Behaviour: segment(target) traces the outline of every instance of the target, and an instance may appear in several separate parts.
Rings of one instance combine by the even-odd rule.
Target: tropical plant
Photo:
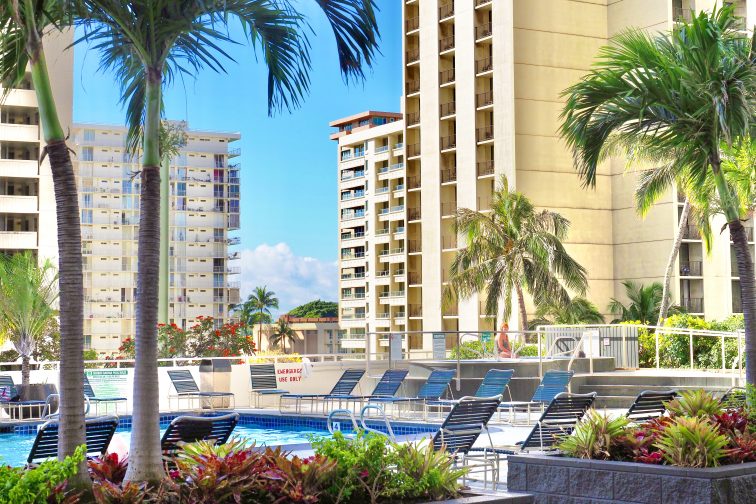
[[[574,297],[565,304],[561,304],[548,300],[536,307],[535,320],[531,321],[530,327],[534,329],[538,325],[567,325],[590,324],[603,324],[604,320],[603,316],[596,306],[587,299],[583,297]]]
[[[285,318],[280,318],[274,328],[272,333],[269,338],[270,345],[277,347],[281,346],[285,354],[286,352],[286,343],[287,339],[292,345],[297,341],[296,333],[289,323]]]
[[[719,433],[719,429],[706,418],[700,417],[677,417],[660,434],[654,446],[660,450],[663,459],[668,463],[680,467],[702,468],[719,466],[720,462],[727,454],[726,447],[728,443],[727,437]]]
[[[725,6],[710,13],[702,12],[688,22],[677,23],[670,34],[653,35],[641,30],[628,31],[614,38],[611,44],[601,49],[598,60],[590,74],[564,92],[567,99],[562,115],[562,136],[574,150],[578,172],[586,185],[595,186],[599,163],[620,150],[631,151],[641,148],[652,158],[672,158],[648,173],[647,192],[649,203],[677,180],[689,180],[692,187],[700,188],[709,180],[714,184],[735,251],[741,279],[741,295],[746,327],[746,378],[748,383],[756,383],[756,275],[745,229],[740,219],[747,217],[725,176],[722,164],[722,144],[733,145],[740,138],[748,137],[753,126],[756,80],[752,37],[740,31],[732,6]]]
[[[338,317],[338,303],[318,299],[296,307],[289,311],[287,315],[293,318],[315,318]]]
[[[60,461],[50,460],[43,462],[38,466],[29,469],[7,466],[9,465],[0,466],[0,504],[7,504],[59,502],[63,499],[66,488],[73,481],[80,466],[85,463],[85,450],[83,446],[75,449],[74,454]]]
[[[666,408],[672,416],[679,416],[708,418],[722,412],[722,405],[719,399],[715,398],[712,394],[701,389],[682,391],[678,397],[666,403]]]
[[[618,317],[612,323],[624,321],[637,321],[643,325],[652,325],[658,318],[662,297],[663,287],[661,283],[655,282],[647,286],[630,280],[621,282],[625,289],[625,295],[630,302],[626,305],[613,297],[607,309]],[[671,307],[670,311],[678,312],[677,307]]]
[[[140,219],[138,249],[136,348],[133,424],[128,480],[157,481],[163,472],[160,453],[157,377],[157,318],[160,232],[159,227],[161,154],[159,149],[160,121],[163,108],[163,87],[179,75],[194,75],[204,67],[223,72],[223,58],[230,58],[220,44],[235,41],[228,30],[229,24],[238,22],[248,42],[261,50],[268,70],[267,100],[269,112],[298,107],[309,87],[309,28],[298,4],[287,0],[230,0],[222,2],[209,2],[190,0],[137,0],[118,2],[107,0],[69,0],[81,17],[84,31],[81,40],[87,41],[102,54],[101,61],[104,68],[113,70],[122,85],[122,102],[127,104],[128,147],[133,153],[142,148]],[[341,70],[345,78],[362,79],[364,65],[370,66],[377,47],[378,33],[374,0],[318,0],[317,4],[325,14],[334,32]]]
[[[247,299],[238,309],[242,314],[249,313],[257,313],[257,318],[259,330],[257,347],[261,348],[262,341],[263,323],[265,319],[271,320],[271,308],[277,309],[279,305],[279,301],[274,292],[267,289],[267,286],[258,287],[254,289],[253,293],[249,295]]]
[[[623,448],[622,441],[629,420],[623,416],[612,418],[591,409],[584,418],[576,427],[571,435],[564,438],[558,446],[559,450],[572,457],[588,459],[607,460],[615,459],[619,451]]]
[[[524,293],[528,292],[538,306],[549,300],[556,303],[567,304],[570,298],[568,289],[583,295],[587,287],[586,270],[569,255],[562,242],[568,234],[569,221],[559,214],[548,210],[537,211],[530,200],[521,193],[510,189],[506,177],[502,176],[492,199],[491,212],[484,213],[464,208],[458,209],[455,220],[455,231],[463,237],[466,246],[457,252],[450,267],[450,283],[444,290],[444,301],[447,305],[457,298],[468,298],[478,293],[486,293],[485,311],[491,315],[499,312],[499,301],[503,300],[503,319],[509,319],[512,309],[512,292],[516,293],[521,327],[528,328]]]
[[[66,135],[59,118],[47,66],[44,44],[50,36],[59,35],[64,28],[72,24],[72,18],[64,7],[64,2],[53,0],[0,0],[0,95],[1,103],[10,91],[26,78],[27,66],[31,71],[31,79],[38,104],[39,120],[45,144],[42,155],[49,158],[56,204],[58,263],[60,286],[59,317],[61,349],[59,359],[60,426],[59,457],[73,455],[75,448],[85,443],[84,429],[83,366],[82,350],[84,346],[83,325],[83,287],[81,233],[77,186]],[[71,486],[85,488],[90,485],[83,462]]]
[[[30,382],[30,359],[37,350],[37,346],[54,328],[56,311],[53,306],[58,297],[57,275],[51,261],[45,260],[39,267],[36,258],[30,251],[7,256],[0,256],[0,334],[9,340],[22,358],[22,384],[27,388]]]

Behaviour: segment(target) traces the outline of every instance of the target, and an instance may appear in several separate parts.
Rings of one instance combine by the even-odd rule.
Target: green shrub
[[[516,342],[512,344],[512,348],[513,352],[519,357],[538,357],[538,344],[533,344]],[[545,353],[543,351],[542,355]]]
[[[660,451],[663,459],[669,464],[681,467],[701,468],[718,466],[720,462],[727,454],[728,438],[720,433],[718,427],[711,423],[708,418],[700,418],[678,417],[662,431],[655,445]]]
[[[84,446],[76,449],[74,455],[62,461],[52,460],[43,462],[39,466],[28,470],[6,466],[0,466],[0,504],[32,504],[48,502],[49,500],[58,501],[63,497],[66,481],[77,473],[79,463],[84,460],[85,454]]]
[[[698,390],[690,390],[681,392],[679,397],[666,403],[667,409],[672,416],[677,416],[698,417],[707,418],[722,412],[722,406],[720,400],[715,397],[710,393],[698,388]]]
[[[479,358],[496,354],[495,341],[490,341],[484,344],[480,341],[476,340],[474,341],[467,341],[460,344],[459,348],[455,347],[450,351],[448,359],[453,360],[461,359],[465,360],[472,359],[479,359]]]
[[[623,449],[622,440],[629,421],[625,416],[610,418],[605,414],[599,413],[591,409],[586,416],[576,427],[572,434],[566,438],[559,444],[558,448],[569,456],[578,458],[604,460],[612,460],[617,458],[619,451]]]

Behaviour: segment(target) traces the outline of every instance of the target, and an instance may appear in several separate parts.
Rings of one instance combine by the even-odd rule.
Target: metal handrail
[[[371,432],[383,435],[386,435],[379,430],[373,429],[367,426],[365,420],[365,414],[367,410],[374,409],[379,411],[381,415],[386,426],[387,432],[389,438],[392,442],[396,442],[396,438],[391,425],[384,410],[381,406],[374,404],[368,404],[363,406],[360,412],[360,422],[362,426],[363,431],[367,432]]]
[[[348,409],[336,409],[329,412],[327,419],[327,427],[330,434],[334,434],[333,421],[335,415],[340,414],[344,414],[348,416],[352,423],[355,432],[359,431],[359,426],[354,415],[352,411]]]

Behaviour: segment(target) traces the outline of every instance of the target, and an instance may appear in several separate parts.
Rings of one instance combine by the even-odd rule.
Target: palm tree
[[[290,341],[293,345],[296,341],[296,334],[286,318],[281,317],[278,321],[269,339],[270,344],[277,347],[281,345],[285,354],[286,352],[286,340]]]
[[[531,326],[543,324],[571,325],[586,324],[604,324],[604,319],[601,313],[596,306],[587,299],[583,297],[574,297],[566,304],[559,304],[549,301],[537,306],[535,315],[537,319],[531,322]]]
[[[38,344],[51,333],[57,313],[53,306],[58,298],[58,277],[52,263],[47,259],[39,266],[36,258],[30,251],[9,256],[4,255],[0,256],[0,333],[11,341],[22,360],[22,386],[28,387],[30,380],[30,358],[36,353]]]
[[[255,288],[253,293],[249,295],[247,300],[244,304],[250,306],[247,309],[256,314],[256,318],[259,324],[258,340],[257,349],[261,350],[263,324],[271,320],[271,308],[278,309],[279,305],[279,301],[275,296],[275,292],[267,290],[267,286],[258,287]]]
[[[157,314],[160,234],[159,229],[160,179],[159,125],[163,106],[163,87],[179,75],[194,75],[204,67],[224,72],[223,59],[231,59],[221,46],[232,41],[229,26],[238,22],[248,41],[261,52],[268,69],[267,96],[269,113],[298,107],[308,90],[311,64],[308,38],[310,29],[295,3],[288,0],[226,0],[222,2],[208,2],[197,0],[136,0],[115,2],[111,0],[71,0],[83,20],[84,39],[101,52],[102,67],[113,70],[122,86],[122,101],[127,104],[128,142],[131,152],[136,152],[141,144],[142,156],[140,218],[138,249],[136,352],[134,391],[133,431],[127,480],[156,481],[163,475],[159,443],[158,389],[153,384],[157,382]],[[346,79],[362,79],[364,65],[371,65],[377,46],[378,34],[374,0],[316,0],[333,29],[342,73]]]
[[[660,282],[654,282],[647,286],[635,282],[631,280],[621,282],[625,289],[625,294],[629,301],[627,305],[613,297],[607,309],[611,312],[619,317],[612,322],[625,321],[638,321],[644,325],[649,325],[657,320],[662,300],[663,286]],[[670,311],[679,311],[674,307],[670,307]]]
[[[27,66],[31,67],[31,78],[38,103],[39,117],[45,143],[43,154],[49,157],[55,195],[59,259],[58,265],[60,292],[60,364],[59,368],[60,404],[59,458],[64,458],[85,442],[83,384],[84,369],[82,349],[84,345],[83,328],[83,285],[80,220],[76,182],[65,133],[59,119],[47,67],[43,41],[46,37],[72,24],[70,17],[63,7],[63,3],[55,0],[0,0],[0,85],[7,93],[24,78]],[[69,481],[72,487],[88,487],[92,484],[86,473],[86,465],[83,461],[76,475]]]
[[[583,295],[587,287],[586,270],[569,255],[562,244],[569,230],[569,221],[557,213],[545,210],[537,211],[532,204],[523,194],[509,189],[507,178],[502,175],[498,188],[493,195],[490,214],[463,208],[458,209],[455,220],[455,230],[466,242],[466,247],[458,251],[450,267],[450,283],[444,290],[444,301],[448,304],[456,298],[468,298],[477,293],[486,293],[485,311],[489,314],[498,314],[499,300],[503,300],[503,316],[506,321],[512,312],[512,292],[516,293],[521,327],[524,331],[528,326],[524,292],[528,292],[538,305],[550,300],[565,304],[570,301],[568,289]]]
[[[730,5],[708,13],[702,12],[689,23],[678,23],[670,35],[653,35],[640,31],[629,31],[616,37],[611,45],[603,48],[591,73],[565,91],[567,99],[562,115],[562,136],[574,150],[578,172],[586,185],[595,186],[598,164],[619,149],[631,150],[639,144],[654,156],[663,157],[665,152],[675,152],[674,161],[655,168],[651,192],[664,193],[677,179],[688,179],[694,187],[702,186],[709,177],[715,187],[729,229],[741,278],[741,297],[745,321],[746,382],[756,384],[756,275],[745,229],[741,221],[745,216],[731,187],[727,182],[722,164],[722,144],[731,145],[737,138],[748,136],[752,128],[756,102],[756,70],[752,38],[738,30],[738,21]]]

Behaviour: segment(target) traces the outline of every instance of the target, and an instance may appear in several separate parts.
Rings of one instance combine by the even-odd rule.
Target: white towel
[[[307,357],[303,357],[302,360],[302,377],[307,379],[310,375],[312,370],[312,364],[309,358]]]

